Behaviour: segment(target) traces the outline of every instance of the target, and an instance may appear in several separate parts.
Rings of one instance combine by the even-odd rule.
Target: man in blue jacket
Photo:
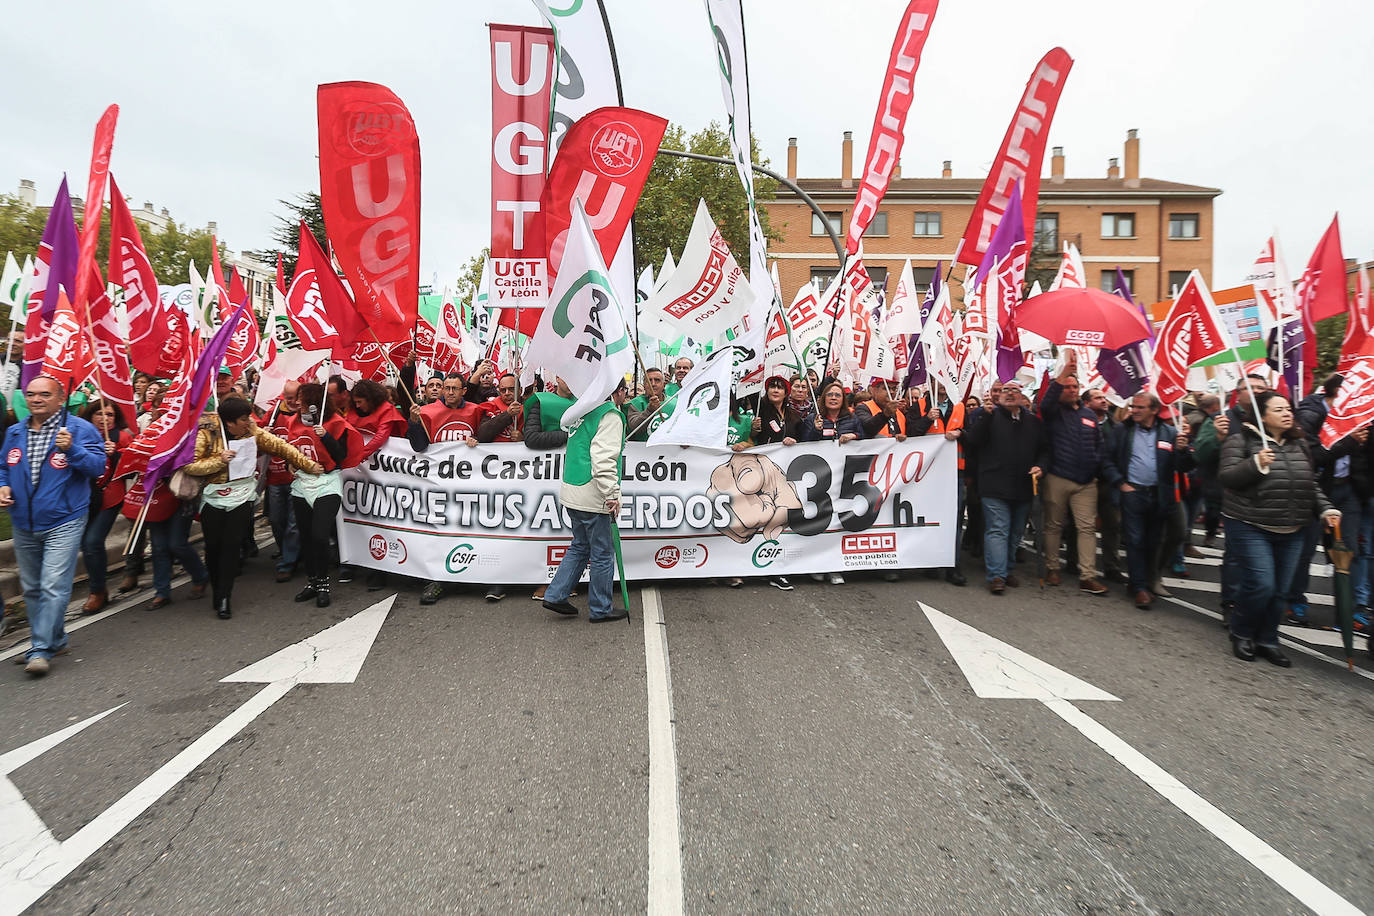
[[[1098,490],[1097,481],[1104,452],[1104,443],[1096,413],[1080,401],[1076,354],[1070,351],[1066,367],[1060,378],[1048,384],[1041,400],[1041,415],[1049,442],[1049,463],[1044,483],[1044,548],[1046,556],[1046,585],[1057,586],[1061,583],[1059,553],[1067,517],[1072,514],[1076,535],[1080,590],[1096,596],[1105,595],[1109,589],[1099,581],[1095,563]]]
[[[1119,494],[1128,569],[1129,590],[1138,609],[1147,610],[1153,602],[1152,586],[1155,582],[1165,522],[1170,512],[1178,510],[1173,474],[1193,470],[1195,462],[1187,435],[1157,418],[1162,406],[1158,396],[1142,391],[1131,398],[1131,418],[1118,428],[1108,446],[1107,460],[1103,462],[1102,472]]]
[[[65,651],[67,642],[63,618],[70,599],[77,558],[87,518],[92,482],[104,472],[107,460],[100,433],[88,421],[64,413],[62,387],[51,377],[41,376],[30,382],[25,395],[30,414],[26,422],[9,427],[4,438],[4,460],[0,462],[0,506],[10,509],[15,549],[31,632],[31,646],[26,655],[26,671],[35,676],[47,675],[52,657]]]

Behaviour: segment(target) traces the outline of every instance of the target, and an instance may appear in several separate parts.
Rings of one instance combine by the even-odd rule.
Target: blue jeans
[[[108,561],[106,547],[106,540],[113,525],[120,513],[121,505],[117,505],[101,510],[90,516],[81,544],[81,550],[89,580],[89,589],[92,593],[106,591]]]
[[[1235,519],[1224,518],[1227,551],[1235,550],[1237,565],[1245,571],[1235,588],[1237,606],[1230,619],[1230,630],[1234,637],[1251,639],[1261,646],[1278,647],[1278,629],[1284,608],[1281,583],[1291,581],[1300,559],[1304,541],[1304,530],[1283,534],[1272,533]]]
[[[13,531],[13,542],[24,594],[26,610],[31,630],[31,646],[25,658],[51,658],[53,654],[67,645],[64,616],[71,599],[72,586],[82,535],[88,518],[84,515],[51,529],[30,532],[16,527]]]
[[[294,568],[300,558],[300,536],[293,509],[290,488],[290,482],[283,484],[269,485],[266,489],[266,502],[269,521],[280,556],[277,562],[277,571],[288,571]]]
[[[1371,572],[1374,568],[1374,498],[1362,501],[1360,521],[1358,532],[1358,554],[1351,567],[1351,579],[1356,605],[1369,607],[1371,595]],[[1343,518],[1342,526],[1344,533],[1350,530]],[[1347,546],[1351,546],[1347,534]]]
[[[196,585],[208,581],[208,573],[197,551],[189,545],[189,535],[193,517],[189,511],[183,508],[178,510],[170,519],[160,522],[151,522],[146,524],[152,547],[154,595],[170,599],[173,567],[173,557],[179,560]]]
[[[1031,505],[1031,500],[1009,500],[984,496],[982,500],[984,527],[984,559],[986,570],[986,578],[989,583],[996,578],[1005,579],[1014,563],[1015,550],[1024,532]]]
[[[1177,506],[1171,506],[1169,510],[1161,509],[1155,488],[1138,489],[1121,493],[1122,530],[1127,562],[1129,589],[1132,593],[1149,589],[1158,574],[1157,561],[1162,544],[1165,524],[1169,511],[1177,512]]]
[[[594,618],[611,614],[615,571],[610,514],[592,513],[568,508],[573,530],[573,539],[562,559],[552,581],[545,592],[545,600],[554,603],[565,602],[578,582],[584,569],[590,564],[589,603],[589,616]]]

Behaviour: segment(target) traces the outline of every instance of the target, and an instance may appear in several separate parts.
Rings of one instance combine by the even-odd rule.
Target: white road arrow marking
[[[920,602],[920,606],[980,698],[1037,699],[1124,766],[1147,785],[1243,857],[1313,911],[1324,916],[1360,916],[1360,910],[1199,795],[1068,701],[1076,699],[1119,700],[1101,690]]]
[[[0,916],[22,913],[272,705],[299,683],[353,683],[395,599],[395,595],[309,638],[222,679],[226,682],[267,683],[261,690],[64,842],[57,842],[43,822],[4,775],[115,710],[103,713],[0,757],[0,868]]]

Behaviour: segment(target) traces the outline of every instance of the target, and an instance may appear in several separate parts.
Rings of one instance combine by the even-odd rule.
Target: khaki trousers
[[[1045,528],[1044,544],[1047,569],[1054,571],[1059,570],[1063,528],[1068,512],[1072,513],[1077,532],[1077,547],[1080,579],[1098,578],[1099,573],[1095,567],[1098,490],[1096,480],[1081,484],[1050,474],[1045,474],[1043,495]]]

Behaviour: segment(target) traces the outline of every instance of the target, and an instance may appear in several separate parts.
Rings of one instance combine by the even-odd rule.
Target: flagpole
[[[106,398],[102,374],[100,368],[100,360],[96,348],[96,342],[88,303],[82,312],[85,322],[84,330],[88,337],[92,350],[92,355],[98,388],[101,393],[99,400],[103,402]],[[109,429],[105,429],[102,434],[106,442],[110,441]]]
[[[408,389],[400,375],[400,368],[395,363],[391,356],[390,351],[382,345],[373,328],[369,325],[368,330],[377,345],[384,355],[387,361],[397,372],[397,380],[401,389],[406,395],[411,404],[415,406],[416,402],[412,392]],[[412,335],[412,353],[415,353],[415,342],[414,335]],[[328,382],[326,380],[326,392]]]

